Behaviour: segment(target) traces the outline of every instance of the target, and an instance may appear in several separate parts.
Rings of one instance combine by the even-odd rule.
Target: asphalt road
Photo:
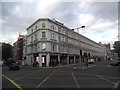
[[[33,68],[28,66],[20,67],[22,68],[18,71],[10,71],[9,72],[8,67],[4,66],[2,69],[2,88],[19,88],[22,90],[23,90],[26,88],[35,88],[33,89],[42,88],[77,88],[82,89],[82,90],[86,88],[88,89],[93,88],[97,89],[99,88],[103,89],[104,88],[110,90],[110,89],[113,90],[114,87],[118,87],[118,85],[116,85],[118,82],[118,71],[119,71],[117,66],[112,66],[110,65],[110,61],[100,61],[102,62],[97,62],[93,64],[90,64],[89,67],[87,67],[83,64],[72,65],[64,66],[49,68]]]

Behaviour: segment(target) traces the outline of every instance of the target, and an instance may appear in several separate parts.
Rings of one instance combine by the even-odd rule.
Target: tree
[[[12,58],[12,45],[11,45],[8,43],[2,43],[2,59],[7,61],[9,58]]]
[[[117,56],[120,57],[120,41],[116,41],[114,44],[114,48],[115,52],[119,55]]]

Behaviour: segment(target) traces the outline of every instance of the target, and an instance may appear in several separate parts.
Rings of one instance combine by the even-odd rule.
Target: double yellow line
[[[116,83],[113,88],[113,90],[117,90],[118,87],[120,87],[120,78]]]
[[[11,79],[4,75],[1,75],[8,80],[15,86],[19,89],[22,90],[24,90],[22,87]]]
[[[45,78],[42,82],[38,84],[35,88],[39,88],[44,82],[48,80],[50,76],[52,76],[55,72],[57,70],[54,70],[50,75]]]
[[[77,87],[77,88],[81,88],[80,87],[75,76],[73,72],[72,71],[72,75],[74,80]]]
[[[114,86],[115,84],[115,83],[105,78],[100,75],[98,75],[96,76],[104,80],[113,84]]]

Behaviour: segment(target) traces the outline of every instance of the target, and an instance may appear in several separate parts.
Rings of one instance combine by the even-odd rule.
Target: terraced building
[[[27,34],[25,38],[24,39],[24,49],[23,51],[25,59],[25,63],[29,65],[33,65],[32,64],[36,59],[39,63],[40,67],[45,66],[50,66],[53,61],[55,65],[59,65],[68,64],[79,63],[82,61],[84,62],[85,59],[91,57],[97,59],[95,60],[102,59],[105,57],[105,48],[103,44],[97,43],[82,35],[69,28],[62,23],[59,22],[54,19],[45,18],[41,18],[37,20],[27,28]]]

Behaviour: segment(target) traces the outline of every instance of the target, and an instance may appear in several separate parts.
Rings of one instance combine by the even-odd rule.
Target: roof
[[[74,33],[78,34],[87,39],[99,45],[103,46],[103,44],[98,43],[80,34],[74,31],[66,26],[62,23],[58,21],[54,20],[56,19],[43,18],[40,18],[38,19],[32,24],[27,28],[27,30],[35,24],[40,21],[46,21],[44,20],[52,22],[67,29],[74,32]]]
[[[54,19],[44,18],[40,18],[38,19],[32,24],[27,28],[27,30],[39,21],[46,21],[44,20],[52,22],[65,28],[69,29],[71,29],[67,27],[62,23]]]

